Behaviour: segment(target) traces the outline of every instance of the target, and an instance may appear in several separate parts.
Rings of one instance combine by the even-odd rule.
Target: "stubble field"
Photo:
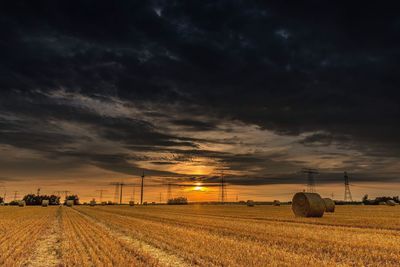
[[[400,207],[376,206],[338,206],[336,212],[332,214],[326,213],[323,218],[295,218],[289,206],[258,206],[254,207],[238,206],[210,206],[190,205],[188,206],[104,206],[90,207],[86,206],[64,207],[0,207],[0,266],[248,266],[366,266],[398,266],[400,261]]]

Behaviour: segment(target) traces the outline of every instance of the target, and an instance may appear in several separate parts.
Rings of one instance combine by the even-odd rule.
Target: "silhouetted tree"
[[[7,205],[14,206],[18,206],[19,204],[19,202],[15,200],[12,201],[8,203],[10,204]]]
[[[0,199],[0,203],[4,203],[4,200],[1,196]]]
[[[78,195],[71,195],[67,196],[64,204],[66,204],[67,199],[68,200],[72,200],[74,201],[74,205],[79,205],[80,203],[79,204],[79,199]]]
[[[367,201],[368,199],[368,194],[365,194],[362,199],[362,201],[363,203]]]
[[[53,195],[41,195],[29,194],[24,196],[23,200],[25,200],[27,206],[28,205],[32,206],[35,205],[41,205],[43,200],[49,200],[49,205],[59,205],[60,203],[60,197]]]

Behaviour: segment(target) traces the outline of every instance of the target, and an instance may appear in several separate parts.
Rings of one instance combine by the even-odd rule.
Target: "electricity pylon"
[[[344,182],[345,186],[344,201],[351,201],[351,202],[353,201],[350,189],[349,180],[347,173],[348,172],[344,172]]]
[[[315,183],[314,175],[318,174],[317,170],[308,168],[303,168],[302,171],[302,173],[306,173],[307,175],[307,192],[314,193],[316,192]]]

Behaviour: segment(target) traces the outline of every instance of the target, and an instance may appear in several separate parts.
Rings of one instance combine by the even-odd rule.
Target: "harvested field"
[[[290,206],[256,206],[252,208],[245,206],[211,206],[189,205],[187,206],[100,206],[92,207],[84,206],[43,208],[39,207],[0,207],[0,266],[264,266],[268,265],[283,266],[293,265],[320,266],[331,266],[335,265],[348,266],[396,266],[400,260],[400,206],[337,206],[335,213],[327,213],[321,218],[303,218],[294,216]]]

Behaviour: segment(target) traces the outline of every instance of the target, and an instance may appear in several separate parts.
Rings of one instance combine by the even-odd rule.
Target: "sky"
[[[173,183],[173,196],[187,196],[190,201],[218,200],[218,186],[222,174],[226,180],[228,200],[290,200],[294,192],[305,190],[307,179],[301,168],[316,168],[319,173],[315,178],[317,190],[321,195],[343,200],[343,172],[348,171],[354,199],[359,199],[367,192],[370,196],[398,195],[400,190],[400,65],[400,18],[396,9],[387,3],[309,1],[291,4],[284,1],[215,0],[181,1],[1,1],[0,13],[0,196],[4,190],[11,199],[16,190],[18,197],[40,189],[47,194],[60,190],[68,190],[79,195],[85,201],[98,196],[98,190],[105,189],[104,198],[112,201],[114,193],[113,181],[136,184],[125,188],[124,201],[129,201],[135,189],[135,201],[138,197],[140,174],[145,173],[145,201],[166,201],[168,183]]]

